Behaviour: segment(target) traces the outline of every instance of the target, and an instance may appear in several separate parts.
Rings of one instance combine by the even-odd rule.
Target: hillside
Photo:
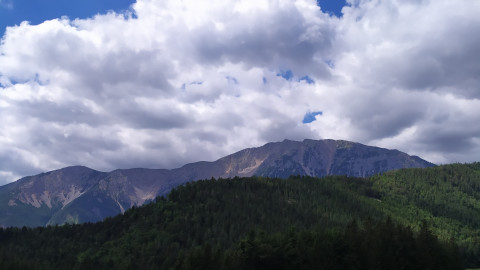
[[[390,269],[401,269],[408,264],[407,269],[425,269],[433,265],[435,269],[459,269],[458,256],[470,267],[480,267],[479,225],[480,221],[480,163],[468,164],[456,164],[424,169],[403,169],[365,179],[340,176],[322,178],[296,177],[281,180],[258,177],[212,180],[192,182],[173,190],[167,197],[161,197],[142,207],[135,207],[116,217],[108,218],[103,222],[31,229],[27,228],[0,230],[0,258],[8,258],[6,262],[26,268],[33,265],[50,269],[100,269],[104,268],[129,269],[169,269],[175,266],[179,269],[193,269],[193,265],[242,266],[248,265],[258,269],[276,262],[289,261],[282,269],[293,269],[311,260],[321,264],[337,257],[338,267],[323,265],[328,269],[350,269],[346,265],[384,269],[375,263],[382,263]],[[384,256],[392,256],[396,260],[380,262]],[[327,253],[329,260],[321,261]],[[298,254],[291,250],[305,250]],[[431,226],[431,233],[426,224]]]
[[[24,178],[0,188],[0,227],[13,226],[42,226],[54,224],[93,222],[121,213],[134,206],[138,206],[168,193],[172,188],[187,182],[202,179],[236,177],[260,176],[286,178],[292,175],[304,175],[316,177],[323,177],[329,175],[342,175],[364,177],[400,168],[423,168],[435,165],[417,157],[408,155],[396,150],[391,150],[344,141],[326,140],[305,140],[301,142],[286,140],[282,142],[269,143],[261,147],[246,149],[212,162],[199,162],[186,165],[180,168],[170,170],[162,169],[135,169],[117,170],[106,173],[79,166],[71,167]]]

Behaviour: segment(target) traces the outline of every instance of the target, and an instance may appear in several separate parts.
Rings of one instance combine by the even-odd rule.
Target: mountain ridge
[[[259,177],[244,177],[195,181],[175,188],[165,197],[159,197],[153,202],[127,210],[123,215],[107,218],[103,222],[30,229],[26,228],[0,229],[0,264],[15,261],[27,264],[17,269],[35,269],[42,265],[49,269],[110,269],[114,268],[167,269],[175,268],[186,269],[202,268],[211,269],[314,269],[322,266],[327,269],[347,269],[352,265],[364,269],[476,269],[480,266],[479,226],[480,222],[479,202],[480,198],[480,163],[453,164],[421,169],[401,169],[365,178],[334,176],[319,178],[304,176],[292,176],[286,179]],[[244,262],[235,266],[230,263],[238,259]],[[247,262],[256,262],[256,268]]]
[[[211,162],[203,161],[186,164],[176,169],[146,169],[142,168],[120,169],[109,172],[100,172],[84,166],[72,166],[32,176],[25,177],[0,188],[0,226],[39,226],[68,223],[94,222],[102,220],[106,217],[122,213],[127,209],[155,199],[158,196],[166,195],[171,189],[183,183],[202,179],[259,176],[278,178],[286,178],[292,175],[303,175],[321,177],[332,175],[343,175],[359,177],[369,176],[395,169],[431,167],[435,165],[415,156],[411,156],[397,150],[392,150],[339,140],[309,140],[299,141],[285,140],[281,142],[272,142],[259,147],[244,149]]]

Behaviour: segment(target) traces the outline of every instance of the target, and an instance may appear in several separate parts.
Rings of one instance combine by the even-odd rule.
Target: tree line
[[[478,164],[455,164],[428,169],[413,169],[390,172],[367,179],[338,176],[319,178],[296,176],[286,179],[271,179],[259,177],[202,180],[185,184],[171,191],[168,196],[157,198],[154,202],[127,210],[124,214],[108,218],[104,222],[34,228],[12,228],[0,229],[0,269],[213,269],[254,269],[387,269],[460,269],[464,266],[479,266],[478,223],[480,219],[477,209],[478,188],[480,183],[480,169]]]

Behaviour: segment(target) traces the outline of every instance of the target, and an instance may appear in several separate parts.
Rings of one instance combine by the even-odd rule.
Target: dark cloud
[[[349,113],[349,115],[352,120],[352,124],[356,126],[367,134],[365,139],[372,140],[388,137],[392,137],[401,133],[404,129],[415,125],[419,120],[423,118],[426,113],[426,108],[422,99],[406,98],[386,90],[374,96],[364,97],[359,97],[355,99],[346,101],[346,109]]]
[[[101,125],[111,124],[112,122],[93,112],[92,109],[79,101],[75,102],[71,101],[63,101],[61,103],[45,100],[30,100],[28,101],[21,101],[16,104],[16,111],[19,115],[24,114],[28,115],[45,122],[51,122],[63,125],[72,124],[88,124],[88,125],[100,128]]]
[[[260,131],[260,135],[263,140],[268,142],[272,142],[281,141],[285,139],[296,140],[302,140],[306,138],[318,139],[318,135],[300,122],[301,121],[294,121],[296,120],[277,117],[272,117],[276,121],[268,121],[268,124],[262,127]]]
[[[287,4],[284,8],[271,12],[267,10],[258,14],[252,18],[250,14],[233,15],[231,19],[226,22],[225,28],[218,32],[212,22],[192,31],[192,47],[197,58],[202,62],[216,64],[225,62],[242,63],[248,67],[275,67],[290,68],[299,73],[309,72],[321,77],[329,77],[329,71],[324,63],[324,59],[317,60],[315,55],[322,55],[326,58],[332,48],[332,42],[335,37],[335,32],[331,25],[324,21],[312,26],[300,11]],[[317,10],[319,17],[328,16]]]
[[[128,126],[139,129],[144,129],[167,130],[177,128],[184,128],[193,122],[192,117],[187,115],[186,114],[176,110],[175,108],[147,108],[123,107],[121,111],[118,111],[118,122],[125,122]]]
[[[0,153],[0,172],[12,172],[14,177],[21,178],[19,177],[30,176],[39,173],[40,168],[34,166],[28,161],[23,158],[17,153],[15,151],[5,150]],[[8,183],[7,179],[0,173],[0,185]]]

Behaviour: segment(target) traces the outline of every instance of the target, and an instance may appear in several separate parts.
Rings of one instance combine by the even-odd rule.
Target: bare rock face
[[[56,224],[89,222],[100,221],[107,217],[122,213],[130,207],[141,205],[159,196],[166,195],[172,188],[189,181],[214,178],[226,178],[238,176],[258,176],[286,178],[292,175],[305,175],[319,177],[330,175],[343,175],[361,177],[366,177],[391,170],[403,168],[420,168],[436,166],[416,156],[410,156],[399,151],[373,147],[346,141],[324,140],[306,140],[302,142],[286,140],[282,142],[269,143],[261,147],[246,149],[212,162],[202,162],[192,163],[173,170],[157,169],[138,169],[116,170],[108,173],[96,171],[82,166],[69,167],[38,175],[24,178],[0,188],[0,226],[42,226]]]
[[[293,175],[306,175],[320,177],[331,175],[343,175],[359,177],[365,177],[391,170],[402,168],[417,168],[430,167],[435,165],[417,157],[408,155],[399,151],[367,146],[361,144],[346,141],[324,140],[319,141],[309,140],[304,140],[303,142],[287,141],[280,143],[274,143],[263,146],[272,148],[271,153],[265,161],[255,170],[254,174],[263,176],[284,178]],[[259,150],[263,148],[256,148]]]
[[[420,168],[436,166],[416,156],[410,156],[400,151],[368,146],[346,141],[324,140],[306,140],[302,142],[286,140],[282,142],[269,143],[261,147],[243,150],[210,163],[199,163],[195,168],[197,174],[202,174],[207,179],[209,174],[215,177],[253,176],[253,175],[269,177],[286,178],[292,175],[305,175],[319,177],[331,175],[343,175],[359,177],[366,177],[391,170],[403,168]],[[215,172],[214,176],[211,172]]]
[[[99,172],[82,166],[76,166],[24,178],[0,188],[0,226],[42,226],[48,224],[54,213],[61,211],[66,207],[91,189],[106,173]],[[7,207],[5,205],[5,200],[8,200]]]

